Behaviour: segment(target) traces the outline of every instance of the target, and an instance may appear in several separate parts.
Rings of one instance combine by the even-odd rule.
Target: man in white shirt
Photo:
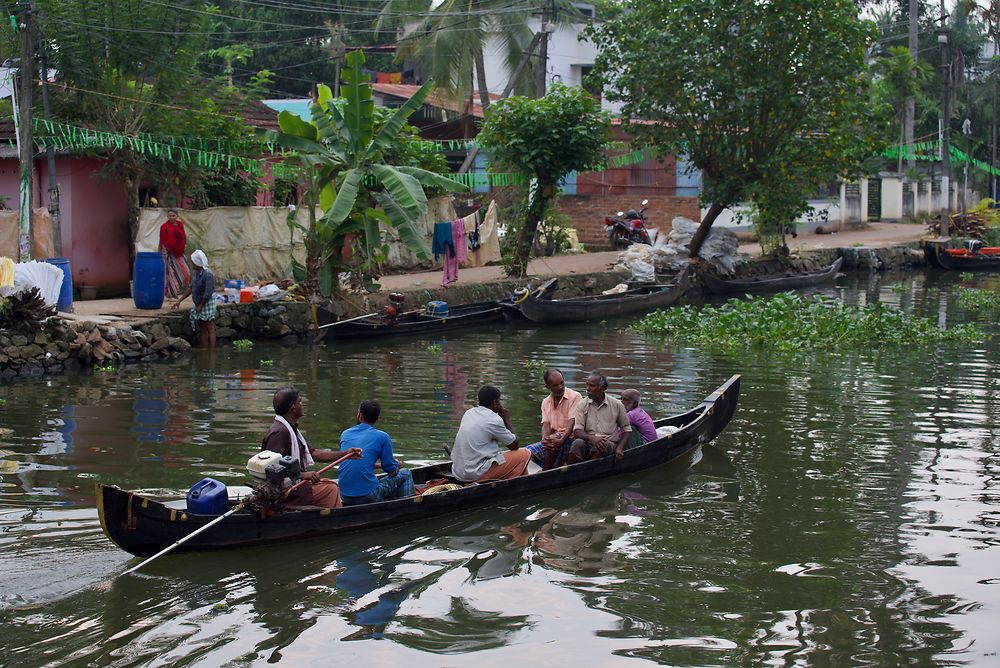
[[[479,405],[466,411],[455,439],[452,455],[452,475],[461,482],[479,482],[512,478],[524,475],[531,456],[527,449],[520,449],[516,435],[512,432],[509,412],[500,402],[501,394],[497,388],[488,385],[482,387],[478,393]],[[510,451],[502,454],[500,446],[504,446]]]

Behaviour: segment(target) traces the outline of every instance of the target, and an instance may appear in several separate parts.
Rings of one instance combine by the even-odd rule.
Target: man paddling
[[[273,399],[273,408],[276,415],[274,422],[262,440],[262,450],[269,450],[285,456],[290,456],[299,462],[302,470],[301,478],[307,482],[282,498],[281,506],[302,506],[313,505],[325,508],[338,508],[342,506],[339,487],[335,481],[322,478],[315,472],[305,470],[316,461],[333,462],[349,454],[355,459],[361,458],[360,448],[351,448],[343,452],[316,449],[310,447],[296,425],[304,414],[302,399],[298,390],[289,386],[276,390]]]

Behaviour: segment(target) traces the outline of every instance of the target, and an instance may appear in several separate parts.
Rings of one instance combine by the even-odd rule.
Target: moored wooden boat
[[[1000,271],[1000,247],[982,247],[974,252],[966,248],[947,248],[948,238],[926,241],[924,247],[924,253],[929,265],[940,269],[964,271]]]
[[[232,548],[304,539],[401,523],[496,503],[502,499],[516,500],[526,495],[612,476],[644,471],[653,466],[683,462],[685,456],[721,433],[733,417],[739,399],[740,375],[734,375],[692,410],[654,421],[657,427],[670,425],[678,428],[677,432],[627,451],[618,464],[610,456],[513,479],[470,485],[451,491],[377,503],[335,509],[290,510],[264,518],[255,511],[240,511],[180,546],[177,551]],[[104,532],[119,547],[137,556],[153,555],[213,520],[218,516],[187,513],[183,502],[161,502],[119,488],[98,483],[96,487],[98,515]],[[450,469],[450,461],[411,469],[417,485],[445,476]]]
[[[647,312],[671,306],[684,294],[688,287],[688,273],[684,269],[670,284],[656,284],[639,286],[619,294],[574,297],[565,299],[546,299],[536,294],[531,295],[519,304],[522,314],[530,320],[540,323],[560,323],[599,320]]]
[[[725,279],[709,273],[704,274],[705,282],[710,291],[717,294],[737,294],[771,292],[777,292],[821,285],[833,282],[843,262],[843,257],[836,259],[831,265],[818,270],[806,272],[791,272],[778,275],[768,275],[742,279]]]
[[[439,332],[495,322],[504,319],[501,302],[487,301],[464,305],[449,306],[447,313],[436,314],[421,310],[406,312],[392,318],[379,314],[373,314],[339,322],[328,316],[321,318],[317,339],[347,339],[351,338],[435,334]]]

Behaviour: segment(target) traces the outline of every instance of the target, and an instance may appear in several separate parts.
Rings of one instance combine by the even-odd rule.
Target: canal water
[[[996,338],[983,344],[797,352],[727,351],[666,344],[626,330],[627,320],[544,328],[520,324],[475,329],[443,338],[286,349],[258,342],[249,353],[223,348],[214,356],[0,385],[0,614],[3,666],[172,666],[329,665],[362,660],[372,666],[547,665],[800,666],[994,666],[1000,664],[1000,477]],[[542,365],[561,366],[571,386],[581,390],[588,370],[605,369],[613,392],[635,386],[654,416],[690,408],[735,372],[744,374],[740,407],[728,429],[681,470],[663,469],[380,531],[265,548],[163,557],[138,575],[121,576],[135,561],[103,537],[95,510],[93,484],[99,480],[154,495],[179,495],[203,476],[243,485],[245,465],[271,421],[270,398],[276,388],[294,384],[305,396],[304,432],[315,446],[334,445],[362,399],[375,397],[384,405],[380,426],[392,435],[401,458],[413,465],[440,458],[480,384],[501,386],[523,442],[538,433]],[[955,299],[958,275],[849,276],[833,294],[855,303],[887,301],[944,323],[978,322],[996,335],[996,315],[965,310]],[[1000,290],[1000,278],[986,276],[966,284]]]

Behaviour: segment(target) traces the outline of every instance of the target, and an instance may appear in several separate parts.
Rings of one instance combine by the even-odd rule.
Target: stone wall
[[[559,210],[569,216],[581,242],[590,250],[606,250],[610,248],[604,223],[604,217],[616,215],[617,211],[638,207],[642,199],[649,199],[646,215],[650,227],[658,227],[662,232],[668,232],[672,221],[678,214],[696,221],[700,220],[700,212],[697,197],[656,196],[640,197],[637,201],[631,202],[619,195],[577,195],[561,197],[558,201]]]
[[[0,379],[19,377],[35,377],[85,366],[109,364],[119,366],[129,361],[149,361],[185,353],[192,347],[185,339],[164,332],[159,337],[126,325],[109,325],[83,321],[73,321],[51,318],[44,328],[31,333],[6,330],[0,331]]]

